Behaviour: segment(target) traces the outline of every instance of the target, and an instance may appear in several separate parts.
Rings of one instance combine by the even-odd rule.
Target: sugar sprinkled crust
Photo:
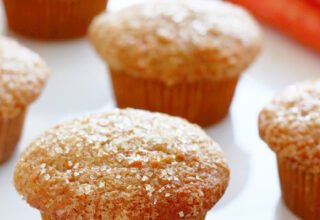
[[[253,60],[259,52],[261,41],[260,30],[251,16],[241,8],[232,4],[218,1],[178,0],[151,0],[146,3],[132,6],[115,13],[101,15],[95,19],[90,28],[89,35],[98,52],[106,61],[111,69],[140,77],[159,79],[169,84],[187,80],[191,81],[205,79],[219,80],[239,75]]]
[[[0,118],[8,118],[13,117],[20,113],[24,108],[38,97],[48,76],[48,69],[44,62],[37,54],[15,42],[15,41],[5,37],[0,37]]]
[[[158,113],[152,113],[140,110],[126,109],[91,116],[71,121],[54,127],[38,138],[25,150],[16,166],[14,178],[15,186],[19,193],[34,207],[38,208],[42,212],[57,219],[174,219],[189,218],[201,215],[210,209],[222,196],[227,186],[229,178],[229,170],[221,150],[218,145],[197,126],[189,123],[182,119]]]
[[[259,125],[260,135],[277,154],[278,156],[287,158],[302,166],[307,167],[309,171],[313,171],[320,172],[320,81],[318,80],[305,82],[297,85],[291,86],[278,96],[268,105],[261,111],[259,118]]]

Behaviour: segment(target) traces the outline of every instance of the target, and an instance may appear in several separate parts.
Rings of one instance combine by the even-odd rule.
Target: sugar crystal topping
[[[320,88],[320,81],[315,80],[291,86],[279,95],[268,105],[260,113],[259,121],[260,135],[279,156],[285,157],[296,162],[303,166],[306,166],[312,170],[320,172]]]
[[[260,30],[251,16],[241,8],[225,2],[204,0],[200,1],[196,0],[151,0],[141,4],[135,5],[115,13],[107,13],[96,18],[90,29],[90,37],[98,52],[106,61],[112,70],[120,72],[124,71],[135,76],[160,79],[169,84],[178,82],[182,80],[189,80],[210,79],[214,80],[237,76],[252,62],[259,50],[261,41]]]
[[[20,113],[29,104],[37,98],[48,76],[48,70],[45,64],[37,54],[8,38],[0,37],[0,117],[5,118],[13,117]]]
[[[125,109],[107,113],[99,114],[71,121],[54,127],[38,138],[26,149],[16,167],[15,172],[15,185],[17,189],[31,205],[52,216],[71,219],[110,219],[114,216],[125,216],[129,219],[140,219],[144,216],[150,216],[146,219],[160,219],[164,217],[168,219],[196,216],[211,208],[223,194],[228,182],[229,172],[221,149],[199,127],[188,123],[181,119],[157,113],[151,113],[140,110]]]

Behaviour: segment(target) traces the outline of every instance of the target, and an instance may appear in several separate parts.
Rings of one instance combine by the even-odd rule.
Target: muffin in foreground
[[[295,214],[304,219],[309,220],[315,220],[320,219],[320,147],[320,81],[310,81],[298,85],[292,86],[287,89],[262,110],[259,117],[259,125],[260,135],[262,138],[276,154],[278,163],[279,174],[283,198],[285,203]]]
[[[217,144],[198,127],[182,119],[158,113],[152,113],[141,110],[127,109],[121,110],[117,109],[112,112],[93,115],[68,122],[54,127],[35,140],[23,153],[15,168],[14,181],[16,189],[30,205],[40,210],[43,219],[55,220],[60,219],[94,219],[98,220],[121,219],[139,220],[144,219],[204,219],[207,212],[222,197],[228,184],[229,178],[229,170],[222,151]]]
[[[245,11],[237,6],[219,1],[177,0],[152,0],[141,4],[135,5],[115,13],[99,15],[93,22],[89,30],[89,36],[98,53],[103,57],[110,69],[116,101],[119,107],[131,107],[166,113],[183,117],[192,122],[205,126],[217,122],[227,114],[240,74],[247,68],[259,52],[261,43],[260,31],[252,17]]]
[[[64,39],[84,36],[93,17],[105,10],[107,2],[107,0],[3,0],[7,17],[8,25],[10,29],[20,34],[35,38],[52,39]]]
[[[26,111],[28,107],[39,95],[44,85],[48,75],[48,68],[42,59],[35,53],[24,47],[13,40],[4,37],[0,37],[0,164],[8,160],[13,153],[19,140],[23,126]]]

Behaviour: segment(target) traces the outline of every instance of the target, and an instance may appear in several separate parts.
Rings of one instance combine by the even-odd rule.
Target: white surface
[[[219,124],[208,129],[208,133],[219,143],[226,153],[231,169],[231,182],[225,195],[215,208],[208,214],[207,219],[231,220],[235,219],[284,220],[295,220],[296,218],[286,209],[281,200],[274,154],[268,148],[259,138],[257,128],[257,116],[259,111],[270,99],[277,92],[291,83],[320,76],[320,67],[319,56],[270,30],[265,28],[265,43],[263,52],[255,64],[245,73],[240,82],[228,117]],[[22,38],[6,32],[5,28],[1,28],[5,34],[18,38],[21,42],[39,53],[46,59],[52,70],[52,75],[43,94],[33,105],[29,111],[25,126],[24,133],[19,145],[19,152],[28,145],[32,139],[53,124],[80,114],[96,111],[102,108],[110,110],[113,106],[111,89],[105,66],[85,39],[67,42],[53,43],[37,42]],[[11,161],[0,167],[0,220],[35,220],[40,219],[38,211],[29,207],[16,193],[12,184],[12,176],[14,165],[18,158],[18,152]],[[117,8],[123,0],[111,1],[111,8]]]

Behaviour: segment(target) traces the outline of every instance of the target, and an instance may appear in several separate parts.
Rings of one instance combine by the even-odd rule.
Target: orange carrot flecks
[[[320,8],[316,4],[312,4],[311,2],[320,4],[320,0],[267,0],[263,1],[253,0],[228,0],[231,2],[241,5],[246,8],[250,11],[259,19],[283,31],[302,43],[320,52]]]

